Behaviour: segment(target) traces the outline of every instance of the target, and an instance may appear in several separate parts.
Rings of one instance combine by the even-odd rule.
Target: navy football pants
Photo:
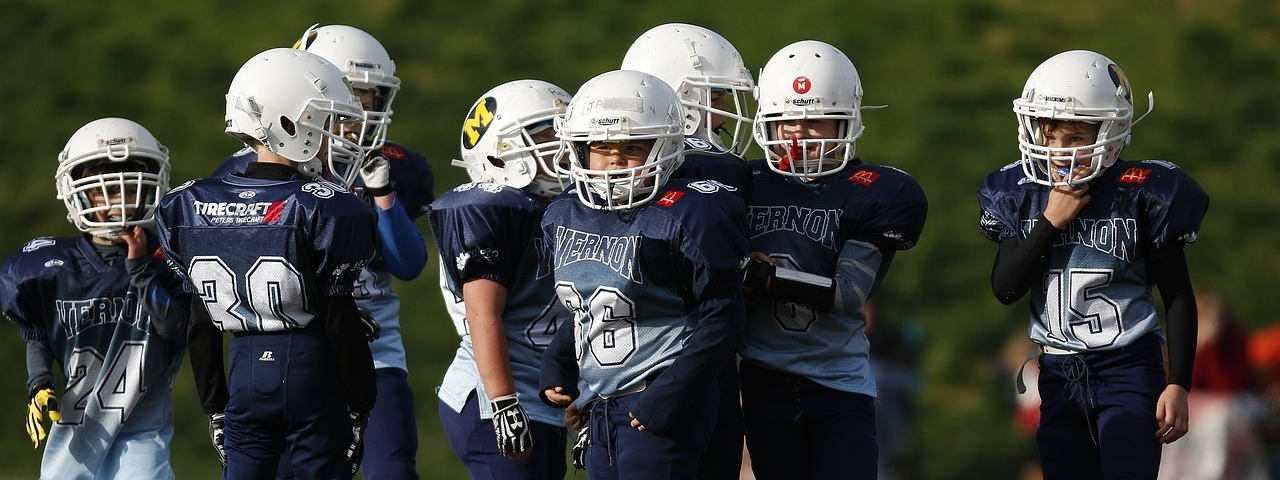
[[[1157,399],[1167,385],[1160,339],[1156,334],[1150,334],[1119,350],[1071,355],[1041,355],[1038,385],[1041,401],[1041,422],[1036,434],[1044,478],[1048,480],[1061,479],[1105,478],[1109,480],[1130,479],[1155,479],[1159,468],[1161,447],[1156,434],[1158,426],[1155,416]]]
[[[717,390],[713,385],[705,393],[698,395],[693,404],[671,431],[661,435],[648,431],[642,432],[630,425],[631,405],[646,392],[605,399],[597,398],[588,403],[587,408],[590,413],[591,443],[587,453],[586,463],[588,480],[694,480],[697,476],[699,462],[714,429],[719,405]]]
[[[834,390],[817,384],[807,379],[743,362],[741,369],[741,381],[747,445],[751,458],[753,472],[758,480],[826,479],[853,480],[876,480],[878,471],[878,444],[875,420],[875,399],[871,396]]]
[[[318,479],[351,479],[345,452],[352,438],[347,406],[340,381],[335,381],[337,369],[322,322],[314,322],[306,328],[277,333],[240,333],[232,335],[229,352],[229,383],[230,399],[225,411],[225,446],[229,464],[223,475],[227,479],[275,479],[280,455],[287,449],[292,455],[295,473],[301,478]]]
[[[719,388],[719,410],[714,431],[706,451],[699,462],[698,480],[738,480],[741,474],[743,455],[744,429],[739,383],[739,376],[736,362],[728,362],[717,378],[717,384]]]
[[[529,457],[522,459],[513,459],[500,455],[492,420],[480,419],[476,392],[472,391],[461,412],[456,412],[443,401],[439,402],[439,414],[442,426],[456,455],[465,465],[473,480],[562,480],[567,470],[566,457],[566,445],[567,428],[535,421],[530,422],[533,427],[532,435],[533,451]]]
[[[407,373],[397,368],[383,368],[375,371],[378,393],[374,409],[370,414],[369,424],[365,434],[365,448],[360,472],[364,480],[415,480],[419,478],[416,468],[416,456],[418,445],[416,417],[414,409],[413,393],[407,381]],[[295,478],[288,451],[281,456],[277,478],[283,480]]]

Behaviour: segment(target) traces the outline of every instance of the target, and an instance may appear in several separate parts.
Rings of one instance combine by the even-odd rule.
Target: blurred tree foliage
[[[755,73],[779,47],[803,39],[820,39],[845,50],[860,70],[868,104],[888,104],[890,108],[866,112],[867,133],[858,147],[864,160],[899,166],[919,178],[933,209],[921,243],[899,257],[878,298],[894,315],[881,321],[923,325],[922,384],[902,479],[1013,478],[1032,445],[1012,428],[1012,376],[995,351],[1025,330],[1025,305],[1007,309],[993,300],[986,283],[994,247],[978,234],[975,189],[987,172],[1017,157],[1011,102],[1038,62],[1060,51],[1082,48],[1103,52],[1124,67],[1145,110],[1147,90],[1156,92],[1156,111],[1136,128],[1126,159],[1161,158],[1179,163],[1199,180],[1214,199],[1199,242],[1188,253],[1197,288],[1220,290],[1252,327],[1275,320],[1270,303],[1280,269],[1280,197],[1270,185],[1280,171],[1280,4],[1271,0],[1079,1],[1068,4],[1003,0],[856,2],[825,0],[802,2],[738,1],[718,9],[685,1],[581,2],[571,0],[447,2],[396,0],[282,2],[125,0],[116,2],[12,0],[5,7],[0,95],[17,105],[2,124],[11,142],[0,154],[3,166],[0,251],[11,252],[33,236],[75,234],[53,192],[56,153],[79,126],[98,117],[121,116],[143,123],[172,150],[175,184],[205,175],[240,145],[222,133],[223,95],[235,71],[249,57],[270,47],[290,45],[312,23],[346,23],[373,32],[396,59],[403,88],[396,102],[392,138],[426,154],[437,171],[437,193],[463,182],[465,174],[448,163],[457,154],[460,123],[475,97],[495,84],[518,78],[542,78],[573,91],[588,78],[617,66],[633,38],[654,25],[671,21],[705,25],[732,40]],[[466,478],[438,424],[434,391],[458,341],[443,311],[434,261],[418,280],[399,284],[421,436],[420,467],[425,479]],[[36,477],[40,452],[29,449],[19,413],[25,402],[22,343],[13,327],[1,326],[0,356],[12,367],[1,373],[0,445],[16,455],[0,464],[0,477]],[[216,478],[218,473],[187,371],[175,384],[174,466],[179,478]]]

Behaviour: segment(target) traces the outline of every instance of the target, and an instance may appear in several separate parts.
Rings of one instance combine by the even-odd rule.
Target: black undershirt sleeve
[[[1053,226],[1041,213],[1026,240],[1019,242],[1017,237],[1010,237],[1001,241],[993,268],[991,280],[993,292],[998,300],[1005,305],[1014,303],[1026,294],[1032,286],[1039,282],[1047,268],[1049,251],[1060,230]]]
[[[191,314],[187,335],[189,356],[198,396],[200,400],[203,414],[223,413],[229,400],[227,381],[225,375],[223,336],[221,331],[213,324],[204,301],[197,295],[193,295],[190,308]]]
[[[1169,383],[1179,385],[1190,391],[1197,337],[1198,319],[1197,306],[1184,251],[1180,249],[1175,252],[1151,259],[1148,265],[1148,273],[1158,288],[1166,310],[1166,332],[1169,362]]]
[[[315,321],[323,321],[329,341],[343,383],[344,393],[350,409],[356,412],[367,412],[373,409],[376,398],[376,381],[373,361],[367,337],[361,322],[357,305],[350,295],[327,297],[328,308],[321,309],[326,317]]]

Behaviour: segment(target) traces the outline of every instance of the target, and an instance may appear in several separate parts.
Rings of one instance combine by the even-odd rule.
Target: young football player
[[[28,433],[36,447],[46,436],[44,415],[56,422],[49,428],[41,469],[42,479],[173,479],[169,445],[174,429],[171,389],[185,352],[189,297],[183,292],[180,281],[164,264],[157,241],[146,231],[153,223],[155,206],[168,188],[170,167],[168,151],[145,127],[123,118],[105,118],[89,122],[73,134],[60,154],[56,178],[58,197],[66,203],[68,218],[83,234],[77,237],[42,237],[30,241],[0,264],[0,302],[4,315],[18,326],[27,346]],[[65,385],[56,395],[55,360]]]
[[[863,302],[873,295],[886,274],[897,251],[914,247],[924,226],[928,205],[922,189],[911,176],[895,167],[865,163],[854,152],[864,129],[861,113],[863,92],[858,72],[848,57],[833,45],[811,40],[786,45],[767,62],[760,75],[753,137],[767,156],[752,162],[754,189],[748,212],[748,230],[753,258],[744,284],[752,297],[739,353],[746,438],[754,474],[758,479],[877,479],[878,446],[875,423],[876,383],[871,368]]]
[[[748,253],[744,230],[745,206],[734,188],[712,180],[670,179],[684,152],[683,109],[674,91],[662,80],[640,71],[620,70],[599,75],[580,87],[558,127],[560,155],[566,157],[574,187],[548,206],[542,223],[560,302],[574,314],[574,321],[559,328],[548,353],[570,345],[577,354],[577,365],[561,362],[558,355],[544,355],[541,381],[546,402],[564,407],[580,396],[579,379],[591,397],[586,407],[590,444],[584,458],[588,479],[693,479],[715,425],[719,391],[714,380],[730,359],[742,326],[744,305],[739,284]]]
[[[1118,154],[1130,141],[1134,115],[1133,92],[1125,75],[1112,60],[1096,52],[1077,50],[1054,55],[1033,70],[1013,108],[1018,120],[1018,142],[1023,158],[989,174],[977,193],[982,212],[980,226],[987,238],[999,244],[991,279],[995,297],[1008,305],[1030,294],[1029,338],[1041,347],[1039,385],[1041,419],[1037,439],[1045,479],[1107,478],[1156,478],[1162,446],[1186,434],[1197,319],[1196,304],[1183,246],[1195,241],[1209,201],[1207,195],[1189,175],[1167,160],[1121,161]],[[1165,308],[1167,331],[1160,327],[1153,287],[1158,288]],[[1169,370],[1166,377],[1162,330],[1168,332]]]
[[[225,467],[224,478],[275,479],[280,455],[289,450],[295,475],[304,478],[350,479],[359,465],[363,431],[376,398],[374,368],[363,322],[352,294],[356,279],[376,250],[377,218],[370,206],[348,191],[361,166],[363,154],[357,142],[334,133],[341,124],[362,122],[364,111],[339,67],[314,54],[298,49],[275,48],[253,56],[236,74],[226,96],[226,132],[254,149],[258,157],[243,174],[189,181],[163,197],[157,218],[161,242],[170,265],[187,279],[187,286],[195,295],[188,338],[196,384],[204,412],[210,416],[211,437]],[[222,332],[231,332],[228,374],[224,372]]]
[[[391,105],[400,87],[395,65],[385,49],[372,35],[344,24],[309,28],[295,46],[324,58],[342,69],[367,115],[362,123],[347,125],[344,135],[359,142],[366,152],[366,160],[355,185],[355,193],[374,206],[378,216],[378,234],[377,252],[367,267],[360,272],[353,294],[360,309],[369,313],[376,324],[378,333],[370,345],[374,360],[378,394],[364,438],[365,448],[361,467],[363,479],[418,479],[416,464],[418,443],[413,394],[408,381],[407,361],[400,328],[400,299],[393,289],[393,278],[405,281],[416,279],[426,265],[427,253],[423,235],[414,222],[424,213],[434,197],[433,172],[424,156],[386,138],[392,114]],[[232,155],[212,174],[216,178],[242,172],[258,157],[253,149],[246,147]],[[293,478],[286,451],[280,465],[280,479]]]
[[[684,161],[674,174],[673,178],[711,179],[736,188],[743,198],[749,200],[752,186],[750,170],[740,155],[750,143],[750,113],[746,111],[746,97],[756,86],[737,49],[721,35],[700,26],[677,23],[655,26],[635,40],[624,57],[621,68],[651,74],[663,80],[678,94],[682,105],[685,140]],[[737,361],[729,361],[716,380],[722,392],[715,433],[699,465],[699,480],[738,479],[742,466],[744,431],[740,400]]]
[[[453,321],[463,339],[438,391],[440,420],[457,457],[464,462],[473,480],[546,480],[563,478],[567,469],[565,461],[566,432],[560,411],[538,401],[539,371],[542,353],[567,314],[557,299],[547,256],[538,249],[544,244],[540,222],[547,203],[561,193],[561,183],[551,162],[559,145],[552,122],[563,115],[571,97],[561,88],[541,80],[517,80],[499,85],[480,96],[464,119],[461,138],[462,160],[453,163],[466,169],[472,181],[443,194],[430,208],[430,224],[438,247],[445,300],[458,312]]]

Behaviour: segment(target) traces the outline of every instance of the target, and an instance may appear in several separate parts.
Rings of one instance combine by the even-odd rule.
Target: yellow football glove
[[[33,443],[33,448],[38,448],[41,441],[45,439],[47,435],[43,422],[43,417],[47,413],[51,421],[56,422],[61,419],[57,397],[51,387],[46,383],[41,383],[33,387],[30,393],[30,402],[28,406],[28,412],[26,426],[27,431]]]

